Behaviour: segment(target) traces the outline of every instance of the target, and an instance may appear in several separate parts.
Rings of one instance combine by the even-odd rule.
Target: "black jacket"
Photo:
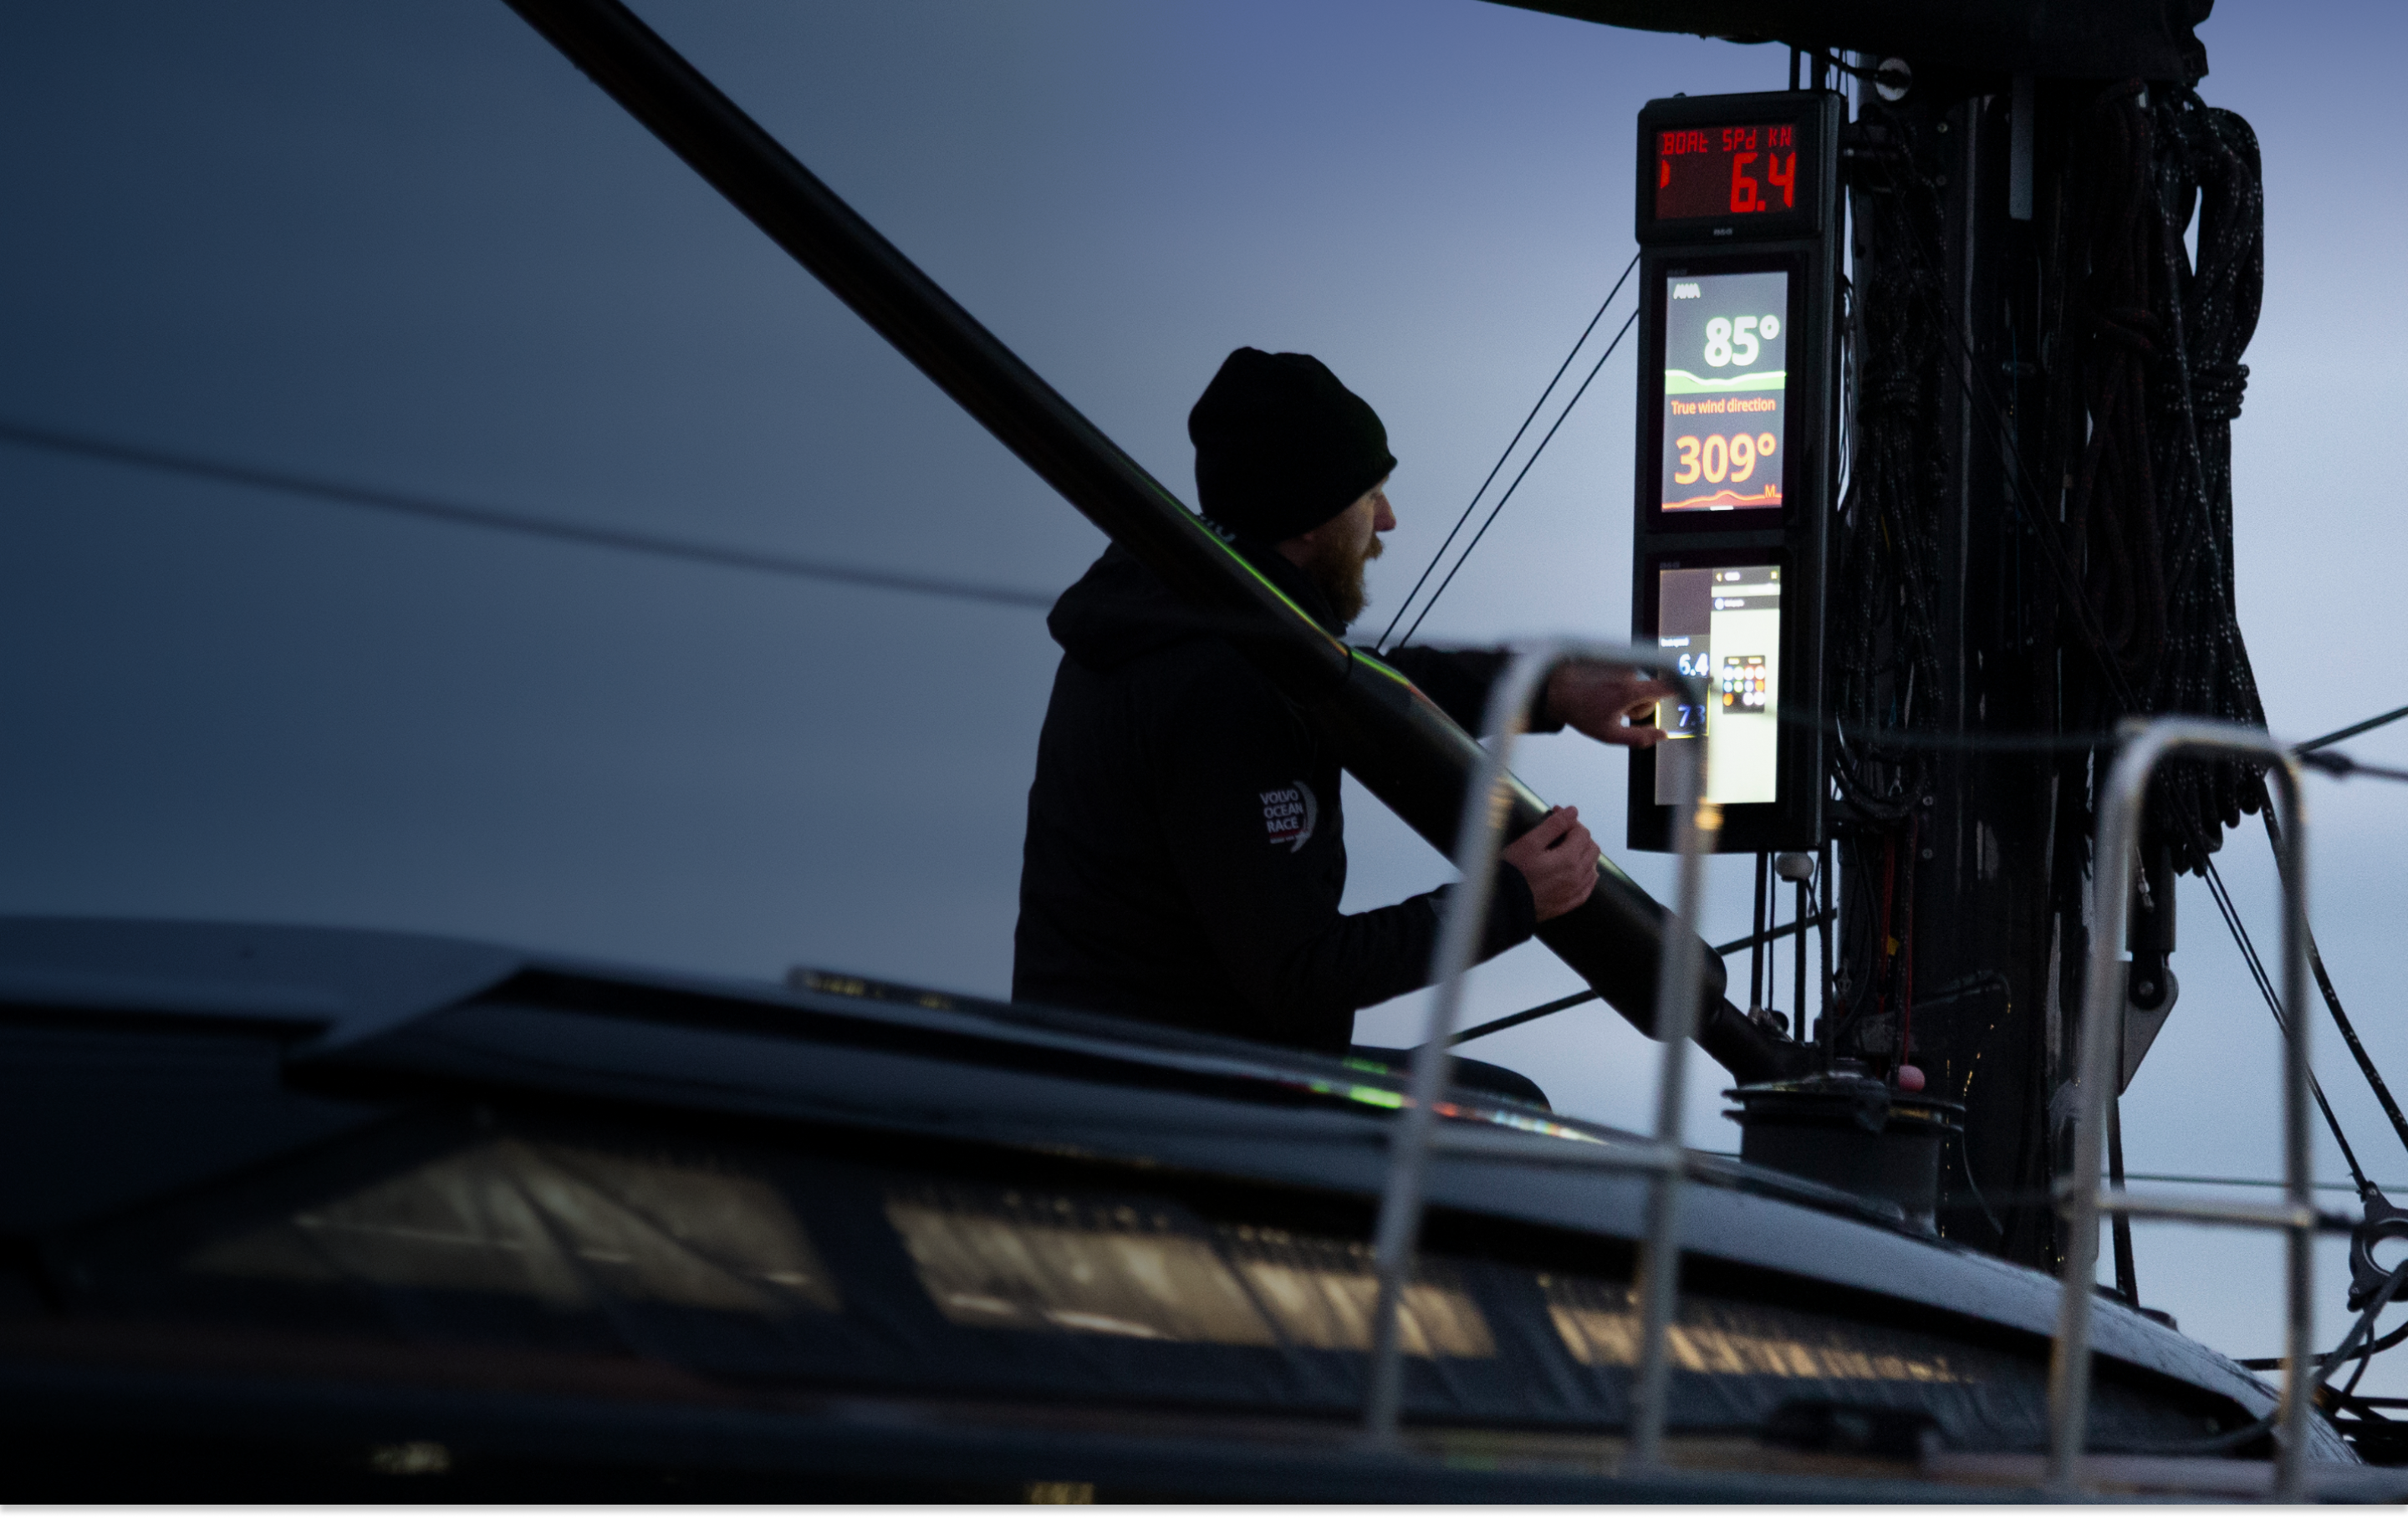
[[[1354,915],[1339,911],[1346,877],[1339,764],[1303,714],[1226,639],[1196,625],[1196,616],[1149,570],[1116,545],[1056,602],[1048,624],[1063,649],[1030,793],[1015,949],[1013,999],[1084,1009],[1326,1052],[1346,1051],[1355,1010],[1427,984],[1446,891]],[[1502,655],[1402,649],[1387,659],[1459,722],[1475,727]],[[1526,940],[1536,924],[1531,895],[1519,871],[1500,866],[1483,957]],[[1301,608],[1340,632],[1317,586],[1277,552],[1242,543],[1249,560]]]

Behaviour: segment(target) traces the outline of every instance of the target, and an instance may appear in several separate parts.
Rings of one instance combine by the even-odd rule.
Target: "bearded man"
[[[1427,985],[1447,890],[1353,915],[1340,911],[1346,876],[1339,761],[1275,685],[1129,553],[1115,544],[1054,605],[1048,625],[1064,651],[1043,728],[1029,804],[1015,944],[1013,999],[1088,1010],[1332,1053],[1348,1053],[1355,1010]],[[1396,463],[1378,415],[1314,357],[1242,348],[1230,354],[1189,415],[1201,513],[1263,577],[1337,636],[1365,607],[1365,568],[1398,523],[1384,488]],[[1560,809],[1504,851],[1483,947],[1484,959],[1527,940],[1538,924],[1579,907],[1595,885],[1598,849],[1573,809]],[[1652,744],[1658,730],[1629,723],[1670,692],[1656,682],[1592,666],[1566,666],[1551,680],[1532,731],[1574,727],[1609,743]],[[1476,728],[1504,654],[1400,649],[1383,656],[1459,722]],[[1467,1084],[1503,1076],[1511,1072],[1466,1067]]]

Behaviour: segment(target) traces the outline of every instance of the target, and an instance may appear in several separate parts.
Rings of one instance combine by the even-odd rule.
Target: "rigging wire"
[[[2303,765],[2336,778],[2367,778],[2396,781],[2408,781],[2408,769],[2368,764],[2358,761],[2345,753],[2318,752],[2299,755]]]
[[[1473,1027],[1450,1036],[1448,1042],[1450,1046],[1486,1037],[1555,1012],[1599,999],[1601,995],[1591,988]],[[1709,952],[1720,959],[1746,949],[1756,949],[1787,936],[1801,934],[1828,922],[1830,914],[1826,909],[1796,923],[1775,926],[1710,948]]]
[[[1054,594],[697,543],[647,533],[581,524],[237,463],[0,419],[0,440],[22,447],[333,502],[389,514],[710,566],[964,601],[1041,610],[1051,609]]]
[[[1377,652],[1385,652],[1399,622],[1433,572],[1512,452],[1637,265],[1640,255],[1636,252],[1586,325],[1502,452],[1403,600],[1373,648]]]
[[[2401,1142],[2408,1149],[2408,1123],[2343,1009],[2310,928],[2304,934],[2304,952],[2322,995],[2344,1042]],[[2274,852],[2278,880],[2282,878],[2283,854],[2280,830],[2270,807],[2261,813],[2270,845]],[[2286,886],[2304,889],[2305,882],[2286,882]],[[2329,759],[2346,759],[2345,755],[2332,754]],[[2361,1196],[2366,1191],[2361,1178]]]
[[[2302,755],[2319,751],[2332,744],[2381,727],[2408,716],[2408,707],[2401,707],[2325,735],[2296,746],[2293,752]]]
[[[2234,938],[2281,1034],[2286,1040],[2289,1036],[2288,1022],[2279,995],[2218,874],[2201,872],[2221,917]],[[2311,1093],[2343,1156],[2360,1198],[2368,1196],[2372,1187],[2314,1071],[2307,1076]]]
[[[1636,322],[1639,312],[1634,309],[1516,475],[1512,483],[1495,504],[1475,535],[1408,628],[1403,641],[1409,641],[1485,534],[1561,426]]]

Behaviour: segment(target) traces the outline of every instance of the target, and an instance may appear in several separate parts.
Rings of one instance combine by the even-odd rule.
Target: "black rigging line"
[[[1383,652],[1399,622],[1466,523],[1555,389],[1636,266],[1640,254],[1635,253],[1565,358],[1496,463],[1392,617],[1391,623],[1373,648]]]
[[[2303,765],[2336,778],[2369,778],[2395,781],[2408,781],[2408,769],[2361,763],[2344,753],[2323,752],[2300,753],[2295,751]]]
[[[337,503],[390,514],[711,566],[956,600],[1041,610],[1050,608],[1056,597],[1051,594],[695,543],[638,532],[570,523],[480,506],[462,504],[32,425],[0,418],[0,440],[23,447]]]
[[[1450,1046],[1487,1036],[1599,998],[1599,993],[1589,989],[1503,1017],[1451,1036],[1448,1040]],[[1720,958],[1816,927],[1830,920],[1829,911],[1819,911],[1800,921],[1779,925],[1711,948],[1710,952]]]
[[[2300,754],[2314,752],[2333,744],[2388,724],[2408,715],[2408,707],[2402,707],[2325,735],[2296,746],[2293,752]]]
[[[2302,752],[2295,748],[2291,752],[2303,766],[2336,779],[2368,778],[2398,782],[2408,781],[2408,769],[2360,763],[2343,752]]]
[[[2308,962],[2323,997],[2345,1044],[2401,1141],[2408,1148],[2408,1122],[2360,1040],[2344,1010],[2311,930],[2306,933],[2304,948]],[[2270,806],[2261,814],[2275,859],[2278,880],[2282,879],[2283,854],[2279,826]],[[2286,888],[2303,888],[2304,882],[2284,881]]]
[[[1636,322],[1639,312],[1634,309],[1516,475],[1512,482],[1499,497],[1475,535],[1408,628],[1404,641],[1409,641],[1485,534],[1552,439]]]
[[[2283,1038],[2289,1038],[2288,1021],[2279,995],[2218,874],[2202,871],[2201,879],[2208,883],[2212,897],[2237,944]],[[2314,1071],[2307,1076],[2311,1092],[2343,1156],[2361,1199],[2369,1195],[2372,1187]]]
[[[1447,1040],[1449,1047],[1492,1035],[1553,1013],[1601,998],[1596,990],[1587,990],[1502,1017],[1451,1036]]]

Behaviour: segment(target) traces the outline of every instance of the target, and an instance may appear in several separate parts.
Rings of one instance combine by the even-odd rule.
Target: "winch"
[[[1898,1204],[1913,1230],[1935,1233],[1942,1141],[1950,1134],[1962,1135],[1963,1104],[1899,1089],[1869,1074],[1860,1061],[1837,1060],[1828,1073],[1788,1081],[1743,1085],[1725,1092],[1740,1108],[1725,1114],[1741,1124],[1742,1159],[1851,1193]]]

